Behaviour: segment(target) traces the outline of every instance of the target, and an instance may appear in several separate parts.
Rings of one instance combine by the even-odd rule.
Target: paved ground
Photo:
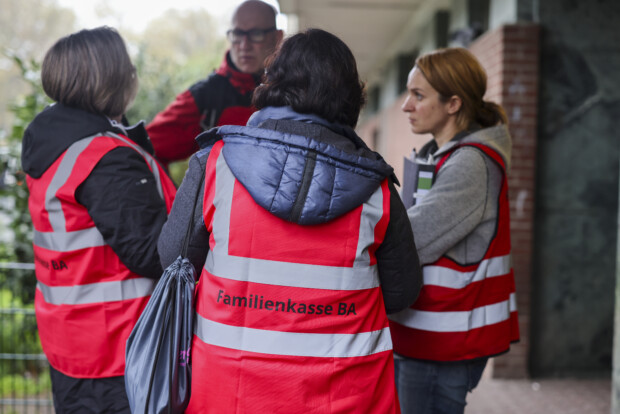
[[[508,380],[492,379],[484,375],[479,385],[468,397],[468,404],[464,414],[610,414],[611,398],[611,380],[546,379],[542,380]],[[51,405],[35,406],[12,405],[0,406],[0,414],[53,414],[54,410]]]
[[[546,379],[542,380],[507,380],[483,378],[478,387],[468,397],[468,404],[464,414],[600,414],[609,414],[611,405],[611,380]]]

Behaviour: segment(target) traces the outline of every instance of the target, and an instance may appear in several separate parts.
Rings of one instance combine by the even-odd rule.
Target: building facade
[[[400,107],[404,101],[406,77],[417,55],[445,46],[466,46],[480,59],[488,74],[487,98],[505,106],[513,139],[513,159],[509,175],[513,256],[522,340],[508,353],[492,360],[492,376],[507,378],[540,377],[611,376],[616,298],[620,135],[620,28],[620,3],[616,0],[581,1],[573,0],[378,0],[304,1],[280,0],[281,11],[290,17],[289,32],[310,27],[320,27],[341,37],[353,50],[368,89],[369,102],[357,129],[363,139],[391,163],[400,179],[404,156],[425,143],[431,136],[414,136]]]

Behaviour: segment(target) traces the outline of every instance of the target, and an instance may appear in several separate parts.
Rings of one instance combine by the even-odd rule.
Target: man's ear
[[[284,34],[283,30],[277,30],[276,35],[276,46],[280,44],[284,36]]]
[[[450,115],[456,114],[461,109],[462,105],[462,101],[460,97],[456,95],[454,95],[449,98],[447,108]]]

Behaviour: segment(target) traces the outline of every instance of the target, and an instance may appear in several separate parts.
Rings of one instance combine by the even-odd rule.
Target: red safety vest
[[[386,180],[364,205],[328,223],[311,226],[301,226],[278,218],[256,204],[249,193],[234,177],[220,153],[224,142],[218,141],[210,152],[206,169],[203,219],[210,234],[210,250],[197,287],[196,322],[192,353],[192,394],[186,413],[400,413],[395,389],[392,345],[378,277],[375,252],[383,240],[389,219],[390,197]]]
[[[85,181],[101,158],[116,147],[130,147],[142,155],[152,171],[169,213],[176,190],[174,184],[155,160],[139,146],[124,136],[107,133],[81,139],[70,146],[47,170],[40,178],[26,177],[30,192],[29,207],[34,227],[34,249],[37,284],[35,295],[35,309],[42,348],[50,363],[57,370],[74,378],[98,378],[124,375],[126,340],[149,298],[156,281],[132,273],[105,242],[84,206],[77,202],[75,196],[77,188]]]
[[[499,210],[496,234],[482,260],[478,263],[463,266],[444,256],[433,263],[423,267],[424,285],[416,302],[408,309],[390,316],[390,324],[395,352],[407,357],[438,361],[457,361],[497,355],[508,350],[511,342],[519,340],[519,332],[516,305],[514,276],[511,264],[510,221],[507,183],[503,159],[492,149],[478,144],[462,144],[477,147],[501,166],[504,173],[499,199]],[[436,173],[451,153],[457,146],[440,160],[436,167]]]

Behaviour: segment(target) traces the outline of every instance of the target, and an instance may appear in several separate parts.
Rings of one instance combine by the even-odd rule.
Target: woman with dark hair
[[[176,191],[172,182],[152,156],[152,148],[142,124],[131,127],[122,124],[123,115],[137,93],[138,81],[122,37],[112,28],[102,27],[78,32],[59,39],[46,53],[42,66],[42,84],[46,94],[56,102],[37,115],[25,131],[22,148],[22,161],[30,193],[29,206],[34,228],[34,248],[36,277],[35,310],[42,347],[51,365],[52,391],[56,413],[130,413],[124,382],[125,343],[162,272],[157,249],[157,238],[171,206]]]
[[[257,412],[399,413],[393,377],[393,361],[387,314],[406,308],[414,301],[420,288],[421,276],[413,238],[404,207],[393,185],[393,169],[376,153],[369,150],[353,130],[365,97],[351,50],[334,35],[314,28],[286,39],[269,61],[262,85],[255,90],[254,103],[258,109],[245,126],[224,126],[201,134],[197,139],[202,149],[190,159],[189,169],[158,243],[163,266],[168,265],[179,255],[185,228],[192,214],[196,217],[188,256],[197,269],[202,270],[196,294],[196,324],[192,352],[192,394],[187,413]],[[202,196],[195,211],[190,210],[197,190]]]
[[[419,134],[431,133],[434,138],[412,157],[419,173],[414,182],[425,175],[430,187],[417,192],[414,204],[407,210],[416,239],[417,252],[423,266],[424,286],[415,304],[410,308],[390,316],[394,350],[398,357],[398,390],[403,413],[463,413],[468,392],[477,386],[489,357],[509,351],[510,343],[519,339],[515,295],[515,286],[510,257],[510,229],[507,182],[506,175],[510,164],[511,142],[504,110],[497,104],[483,100],[487,81],[485,70],[470,52],[461,48],[447,48],[418,57],[407,81],[408,97],[401,108],[408,114],[413,132]]]

